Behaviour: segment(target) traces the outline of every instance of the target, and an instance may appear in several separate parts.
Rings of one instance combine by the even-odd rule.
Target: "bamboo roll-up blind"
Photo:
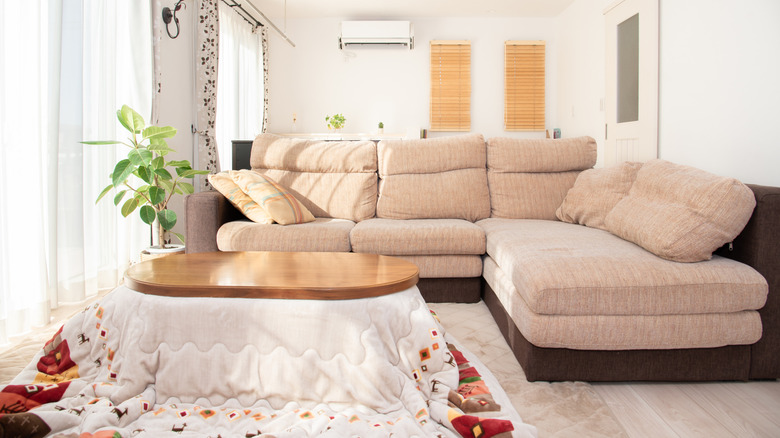
[[[470,41],[430,41],[431,59],[430,131],[470,131],[471,77],[470,73],[471,55],[471,46]]]
[[[505,131],[545,131],[545,41],[506,41],[505,46]]]

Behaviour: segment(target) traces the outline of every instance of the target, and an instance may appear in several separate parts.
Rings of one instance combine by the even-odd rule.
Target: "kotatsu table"
[[[418,280],[418,268],[413,264],[400,259],[375,254],[298,252],[215,252],[190,254],[162,258],[132,266],[125,274],[126,283],[132,290],[155,295],[186,297],[278,298],[288,299],[338,300],[373,297],[401,291],[415,286]]]
[[[122,436],[271,436],[275,437],[414,436],[448,437],[467,436],[535,436],[535,429],[522,423],[498,384],[482,378],[481,364],[449,339],[417,291],[418,268],[409,262],[380,255],[344,253],[221,252],[178,255],[151,260],[133,266],[125,273],[125,283],[70,321],[47,347],[47,356],[57,357],[69,374],[58,397],[33,411],[53,432],[76,433],[115,430]],[[22,383],[42,379],[32,366],[16,379]],[[56,380],[62,371],[50,366],[47,372]]]

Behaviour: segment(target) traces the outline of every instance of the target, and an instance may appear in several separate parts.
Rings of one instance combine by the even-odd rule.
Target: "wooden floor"
[[[709,438],[732,437],[780,437],[780,381],[757,381],[751,382],[708,383],[681,383],[657,384],[649,383],[627,384],[592,384],[596,391],[608,405],[629,436],[633,438],[648,437],[705,437]]]

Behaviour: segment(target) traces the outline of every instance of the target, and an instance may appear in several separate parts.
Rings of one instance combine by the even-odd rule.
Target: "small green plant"
[[[384,126],[383,122],[379,122],[378,124],[378,128],[381,129],[385,128],[384,127]]]
[[[340,129],[344,126],[346,119],[342,114],[336,114],[332,116],[325,116],[325,120],[328,124],[329,128],[336,129]]]
[[[140,206],[139,214],[144,223],[152,225],[157,218],[158,224],[159,247],[164,248],[166,243],[165,232],[171,232],[184,244],[184,238],[181,234],[170,231],[176,223],[177,217],[175,212],[167,208],[169,202],[175,194],[189,194],[194,192],[193,185],[184,181],[209,172],[192,169],[188,160],[166,161],[165,156],[174,150],[169,147],[165,139],[175,137],[177,130],[169,126],[160,127],[152,125],[146,126],[143,117],[127,105],[123,105],[117,112],[117,118],[124,128],[130,132],[129,143],[116,140],[98,141],[83,141],[84,144],[101,145],[122,144],[130,149],[126,158],[119,161],[110,176],[111,183],[103,189],[95,202],[99,202],[112,189],[119,190],[114,197],[114,204],[118,206],[127,195],[132,195],[122,204],[121,213],[125,218]],[[135,176],[139,179],[131,182],[131,176]],[[168,167],[172,168],[176,176],[170,171]]]

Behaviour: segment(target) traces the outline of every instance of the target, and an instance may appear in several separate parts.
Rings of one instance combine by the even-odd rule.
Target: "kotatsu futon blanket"
[[[479,361],[446,334],[415,288],[382,297],[339,301],[163,297],[142,294],[121,286],[67,322],[11,384],[0,388],[0,436],[117,437],[209,436],[214,437],[488,437],[536,437],[535,427],[523,424],[501,388]]]

